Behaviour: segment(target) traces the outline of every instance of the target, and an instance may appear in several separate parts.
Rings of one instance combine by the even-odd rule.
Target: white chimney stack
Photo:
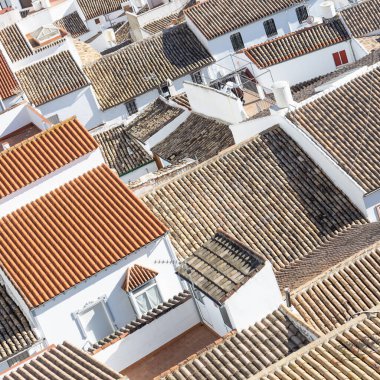
[[[114,46],[116,43],[116,38],[114,30],[111,28],[110,28],[103,31],[103,35],[107,43],[108,43],[112,46]]]
[[[272,90],[276,101],[277,106],[281,109],[284,108],[289,108],[289,106],[293,103],[293,99],[289,84],[287,81],[277,81],[279,82],[274,82],[272,86]]]
[[[324,19],[330,19],[336,16],[336,12],[335,5],[333,1],[325,1],[320,4],[320,6],[321,14]]]
[[[175,96],[177,93],[177,92],[173,83],[171,79],[167,79],[167,84],[169,92],[171,97]]]

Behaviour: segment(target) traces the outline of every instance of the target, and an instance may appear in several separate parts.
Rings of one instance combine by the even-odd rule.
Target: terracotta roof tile
[[[0,29],[0,41],[13,63],[14,62],[26,58],[33,54],[32,50],[27,41],[16,24]]]
[[[155,378],[156,379],[174,380],[195,379],[199,380],[222,379],[249,379],[253,375],[258,373],[265,368],[307,345],[308,341],[283,311],[279,309],[270,314],[259,322],[239,332],[234,331],[174,367],[170,370]]]
[[[55,21],[54,24],[58,27],[63,29],[69,33],[72,37],[76,38],[88,32],[87,26],[84,23],[77,11],[74,12],[69,14],[60,19]]]
[[[15,77],[8,64],[5,59],[4,55],[0,51],[0,99],[6,99],[15,95],[20,91]]]
[[[342,86],[292,112],[287,115],[288,119],[311,136],[333,159],[343,170],[347,173],[367,192],[380,188],[380,73],[380,68],[378,67]]]
[[[182,123],[178,127],[178,128],[162,141],[152,148],[152,152],[170,163],[177,163],[185,158],[197,159],[200,163],[211,158],[230,146],[234,145],[234,140],[229,125],[218,121],[192,112],[191,115]]]
[[[0,153],[0,199],[24,187],[64,166],[78,158],[95,150],[98,146],[96,142],[81,124],[75,118],[54,126]]]
[[[73,180],[22,208],[0,219],[0,260],[4,269],[30,307],[36,307],[65,291],[163,235],[167,230],[165,226],[155,218],[149,210],[117,177],[105,164]]]
[[[18,79],[21,87],[24,91],[30,102],[37,106],[41,105],[62,96],[86,86],[90,84],[75,61],[69,51],[63,51],[46,59],[33,64],[22,69],[15,73]]]
[[[293,263],[283,271],[279,271],[276,275],[281,289],[288,287],[291,289],[295,289],[299,287],[334,266],[347,259],[366,247],[380,241],[380,222],[353,226],[343,231],[313,251],[302,259]]]
[[[184,112],[184,110],[178,107],[174,107],[168,104],[159,98],[158,98],[146,107],[138,115],[134,120],[127,125],[128,133],[137,139],[145,143],[147,140]]]
[[[298,3],[302,3],[302,0],[268,0],[264,1],[258,0],[206,0],[195,5],[185,10],[185,13],[195,25],[205,36],[209,40],[266,17],[292,6]]]
[[[98,101],[104,110],[127,101],[150,90],[157,89],[168,79],[174,80],[198,70],[212,63],[213,59],[186,24],[182,24],[139,42],[134,43],[105,56],[93,64],[85,67],[85,72],[92,82]]]
[[[273,265],[276,271],[285,267],[309,253],[329,237],[355,223],[363,223],[363,218],[360,213],[345,196],[286,133],[276,127],[258,135],[250,141],[228,150],[214,159],[209,160],[152,192],[143,198],[152,211],[172,229],[172,240],[179,256],[185,258],[208,240],[220,226],[247,245],[254,251],[265,256]]]
[[[215,301],[222,304],[244,284],[258,272],[262,269],[265,263],[265,258],[257,254],[247,247],[223,231],[218,231],[214,236],[197,250],[178,268],[177,273]]]
[[[380,0],[366,0],[358,3],[349,8],[342,11],[341,15],[347,25],[352,33],[356,37],[361,37],[380,30]]]
[[[86,19],[87,20],[111,13],[122,9],[121,4],[125,1],[121,0],[101,0],[103,1],[95,0],[77,0],[78,4],[82,11]]]
[[[186,108],[189,110],[191,110],[191,108],[190,104],[188,100],[187,94],[184,92],[182,93],[181,93],[172,97],[171,96],[171,100],[177,103],[177,104]]]
[[[4,360],[4,359],[30,347],[38,340],[28,321],[21,310],[9,295],[4,286],[0,285],[0,360]]]
[[[122,176],[153,161],[153,159],[147,152],[141,144],[132,137],[129,136],[127,127],[123,125],[120,125],[93,135],[95,140],[99,143],[103,156],[106,162],[111,168],[116,170],[119,176]]]
[[[245,50],[247,57],[253,61],[257,67],[264,68],[284,62],[301,56],[333,45],[347,40],[350,38],[341,20],[337,19],[329,22],[325,22],[316,26],[305,28],[299,31],[288,34],[251,47]]]
[[[292,303],[304,319],[318,330],[324,333],[331,331],[350,320],[356,314],[370,309],[375,306],[380,304],[380,244],[376,243],[375,245],[367,247],[353,257],[350,258],[316,278],[311,282],[294,291],[292,295]]]
[[[35,356],[29,361],[19,365],[5,373],[4,380],[28,380],[32,379],[37,380],[57,380],[80,379],[103,380],[114,380],[123,378],[121,374],[117,373],[110,368],[96,360],[88,354],[66,342],[57,346],[51,346],[46,350]]]
[[[130,266],[127,270],[125,280],[122,287],[127,293],[134,290],[140,286],[151,280],[157,276],[158,272],[149,268],[137,264]]]

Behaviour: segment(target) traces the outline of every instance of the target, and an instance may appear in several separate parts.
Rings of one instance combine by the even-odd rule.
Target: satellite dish
[[[308,25],[309,23],[309,25],[314,23],[314,17],[313,16],[309,16],[305,21]]]

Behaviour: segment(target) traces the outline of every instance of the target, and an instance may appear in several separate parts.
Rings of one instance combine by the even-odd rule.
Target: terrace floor
[[[209,328],[202,324],[198,324],[152,353],[131,366],[120,372],[131,380],[149,380],[174,366],[191,355],[217,340],[220,337]]]
[[[260,99],[258,95],[257,96],[252,93],[248,92],[244,92],[244,101],[245,99],[244,109],[249,117],[250,117],[254,116],[260,112],[269,108],[270,108],[273,103],[267,100],[264,100]]]

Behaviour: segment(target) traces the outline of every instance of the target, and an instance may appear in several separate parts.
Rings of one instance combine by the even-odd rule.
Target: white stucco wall
[[[75,160],[61,168],[53,172],[9,195],[0,199],[0,218],[31,202],[55,189],[76,178],[90,170],[104,163],[104,161],[99,148],[98,149]]]
[[[160,347],[200,322],[199,317],[192,298],[183,304],[170,311],[154,321],[117,342],[94,355],[95,359],[99,360],[117,371],[121,371],[149,354]]]
[[[221,120],[228,123],[238,123],[246,119],[247,115],[244,110],[242,102],[234,94],[227,94],[210,87],[189,82],[184,82],[184,86],[192,111],[210,117]]]
[[[380,189],[375,190],[370,193],[369,193],[364,196],[364,203],[367,211],[367,215],[370,222],[380,221],[379,215],[378,217],[376,208],[380,205]]]
[[[136,263],[157,270],[160,274],[155,278],[164,301],[182,291],[182,287],[174,270],[173,264],[160,264],[159,261],[172,259],[166,240],[169,236],[165,236],[140,249],[95,275],[47,302],[32,311],[49,344],[60,343],[66,340],[79,347],[84,347],[87,339],[83,335],[73,314],[80,310],[87,304],[95,301],[102,297],[106,297],[106,304],[116,329],[122,327],[135,318],[135,314],[127,294],[121,287],[124,280],[127,267]]]
[[[152,173],[158,170],[157,166],[155,162],[156,161],[153,161],[132,171],[120,177],[120,179],[126,184],[130,184],[128,183],[138,179],[142,176],[147,174],[148,173]]]
[[[270,262],[266,260],[264,267],[242,286],[225,302],[227,310],[234,328],[241,330],[247,328],[260,320],[270,313],[277,309],[282,302],[282,296]]]
[[[291,86],[311,79],[334,71],[342,66],[336,67],[333,57],[333,53],[345,50],[348,58],[348,63],[351,63],[355,61],[349,40],[344,42],[322,49],[313,52],[269,67],[264,69],[260,69],[254,66],[254,74],[260,85],[269,90],[274,82],[279,81],[286,80]]]

